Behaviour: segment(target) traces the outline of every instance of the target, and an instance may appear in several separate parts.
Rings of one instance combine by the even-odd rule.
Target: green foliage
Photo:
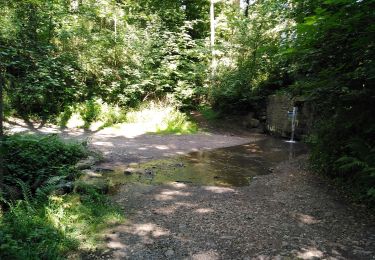
[[[220,117],[220,113],[216,111],[211,107],[207,105],[200,105],[198,108],[198,110],[206,120],[211,121],[218,119]]]
[[[200,20],[208,15],[204,13],[196,13],[197,10],[208,10],[208,2],[201,0],[196,0],[186,3],[171,1],[129,1],[120,3],[110,0],[99,1],[90,0],[78,3],[78,7],[72,7],[71,1],[57,0],[55,1],[17,1],[13,3],[1,2],[2,8],[0,21],[5,26],[1,29],[0,44],[0,70],[6,72],[6,91],[12,107],[23,117],[37,116],[45,120],[53,119],[68,107],[87,102],[86,128],[93,119],[93,105],[90,100],[100,99],[112,106],[135,107],[144,100],[162,97],[169,93],[174,95],[176,100],[187,107],[193,106],[200,94],[199,90],[205,85],[208,53],[205,47],[204,38],[207,33],[207,21]]]
[[[50,196],[45,200],[41,201],[33,198],[31,201],[22,200],[9,204],[9,210],[0,215],[0,258],[9,259],[66,259],[68,254],[77,250],[86,251],[95,250],[100,245],[101,239],[101,233],[109,225],[117,223],[123,219],[118,208],[111,203],[105,196],[94,192],[81,196],[75,194],[60,196]]]
[[[81,128],[87,129],[96,130],[111,126],[120,123],[124,122],[126,119],[126,115],[125,110],[118,106],[108,104],[99,99],[90,100],[80,104],[76,104],[75,106],[66,107],[64,111],[55,120],[58,125],[62,127],[77,128]]]
[[[86,149],[80,144],[67,143],[61,140],[56,136],[14,135],[5,138],[2,144],[2,154],[5,164],[4,182],[0,187],[0,259],[66,259],[68,254],[78,250],[83,251],[95,250],[100,244],[102,231],[110,225],[122,220],[120,211],[110,202],[108,198],[93,189],[88,189],[85,193],[80,195],[73,193],[60,196],[54,195],[62,180],[73,183],[78,173],[73,167],[78,160],[86,155]],[[17,191],[22,196],[12,196],[11,192]]]
[[[100,104],[99,104],[93,100],[87,100],[79,110],[79,112],[84,122],[84,126],[83,126],[86,130],[91,124],[91,123],[99,119],[99,117],[101,112],[101,108]]]
[[[158,102],[150,102],[142,104],[139,108],[128,112],[126,116],[126,122],[135,124],[141,129],[146,132],[152,132],[162,134],[185,134],[194,133],[198,131],[197,125],[193,122],[189,120],[188,116],[179,110],[176,106],[177,105],[167,101],[160,101]]]
[[[77,173],[73,166],[79,159],[84,157],[87,153],[84,147],[80,144],[64,142],[54,135],[43,136],[33,135],[24,135],[19,134],[11,136],[5,137],[2,143],[2,152],[4,163],[4,184],[10,186],[15,186],[18,179],[24,182],[31,187],[34,191],[52,176],[73,176]]]
[[[258,103],[269,94],[265,86],[275,85],[275,80],[283,82],[281,75],[273,75],[276,73],[280,74],[279,63],[281,64],[280,53],[285,47],[285,43],[287,35],[287,28],[292,25],[292,20],[287,18],[287,12],[284,1],[268,1],[256,1],[247,7],[248,18],[238,11],[238,7],[229,5],[222,9],[225,19],[219,24],[217,29],[220,36],[215,52],[218,64],[213,88],[211,91],[211,98],[215,108],[224,112],[230,113],[234,111],[248,110],[253,109],[254,104]]]
[[[316,124],[315,135],[312,144],[312,163],[316,170],[333,177],[341,179],[363,201],[375,201],[373,190],[375,186],[374,165],[374,152],[375,142],[374,100],[375,93],[373,88],[375,75],[373,58],[375,54],[374,43],[375,30],[373,26],[368,26],[368,21],[375,19],[374,13],[370,11],[374,5],[374,1],[317,1],[304,6],[297,5],[296,19],[299,23],[296,28],[297,37],[292,51],[288,55],[293,62],[290,71],[295,79],[295,83],[290,90],[296,94],[302,94],[310,97],[319,113],[316,118],[320,122]]]

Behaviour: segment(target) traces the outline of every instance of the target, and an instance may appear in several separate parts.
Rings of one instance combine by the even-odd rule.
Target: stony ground
[[[123,186],[113,198],[123,209],[128,221],[109,230],[105,237],[105,251],[93,254],[85,254],[84,258],[91,259],[320,259],[375,259],[375,232],[374,217],[369,215],[364,208],[346,203],[327,182],[305,170],[306,156],[301,156],[279,164],[270,175],[258,176],[249,186],[228,188],[212,186],[196,186],[179,183],[172,183],[165,185],[155,185],[135,184]],[[259,139],[260,135],[246,135],[238,136],[224,132],[213,134],[202,133],[188,136],[162,136],[145,134],[128,136],[120,132],[106,132],[88,133],[70,130],[61,132],[54,128],[28,129],[42,133],[55,132],[67,138],[80,139],[89,139],[92,147],[102,152],[108,164],[147,160],[183,153],[194,150],[209,149],[246,143]],[[29,128],[19,123],[19,128]]]
[[[161,186],[134,185],[124,186],[114,198],[122,207],[130,220],[110,230],[106,236],[106,252],[95,258],[124,259],[375,259],[375,230],[373,218],[367,215],[364,209],[344,203],[331,187],[314,175],[310,174],[300,166],[306,161],[306,157],[299,157],[292,161],[281,163],[272,174],[257,177],[249,187],[229,188],[209,186],[190,186],[180,183],[173,183]]]

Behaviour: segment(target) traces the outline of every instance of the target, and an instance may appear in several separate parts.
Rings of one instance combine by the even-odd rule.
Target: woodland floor
[[[307,156],[302,155],[295,158],[278,164],[270,174],[258,176],[247,186],[239,187],[200,186],[176,182],[162,185],[131,184],[122,186],[113,198],[122,207],[127,218],[126,222],[112,228],[105,235],[105,251],[83,255],[88,259],[367,259],[375,259],[375,231],[374,218],[363,207],[346,203],[327,181],[316,175],[309,173],[306,168]],[[54,132],[68,138],[84,140],[88,138],[91,147],[102,152],[107,165],[144,161],[181,154],[202,149],[212,149],[249,143],[266,137],[260,134],[248,133],[240,129],[228,127],[214,132],[207,126],[208,132],[191,135],[165,135],[143,134],[127,136],[119,131],[100,131],[95,133],[78,130],[62,130],[52,127],[44,127],[36,128],[18,121],[9,124],[13,132],[27,130],[41,133]]]

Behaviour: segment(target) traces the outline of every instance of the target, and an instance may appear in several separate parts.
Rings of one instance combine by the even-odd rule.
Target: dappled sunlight
[[[156,201],[157,200],[164,201],[172,200],[177,196],[189,196],[192,194],[189,192],[185,192],[177,190],[164,190],[159,194],[155,196]]]
[[[140,236],[144,236],[151,235],[152,237],[156,237],[165,236],[170,234],[170,231],[167,230],[159,227],[153,223],[147,223],[143,224],[134,224],[132,227],[132,234],[135,234]]]
[[[303,248],[298,252],[296,256],[300,259],[319,259],[323,257],[324,255],[324,253],[320,250],[314,247],[310,247],[308,248]]]
[[[304,224],[316,224],[320,222],[321,222],[321,221],[310,215],[303,214],[299,213],[293,215],[294,217],[295,218],[300,222]]]
[[[114,144],[110,142],[96,141],[92,143],[94,145],[101,146],[114,147]]]
[[[105,236],[107,240],[107,245],[106,243],[107,248],[117,250],[121,250],[116,252],[120,252],[125,255],[125,250],[130,247],[123,241],[123,236],[131,237],[137,240],[139,244],[152,244],[154,240],[160,238],[170,236],[171,234],[169,230],[158,226],[153,223],[149,222],[147,223],[143,223],[125,224],[118,226],[110,233]]]
[[[219,194],[226,193],[232,193],[236,192],[236,190],[232,188],[221,187],[213,186],[207,186],[209,187],[204,187],[204,190],[209,191],[213,193],[217,193]]]
[[[193,211],[200,214],[204,214],[213,213],[214,211],[214,210],[209,208],[200,208]]]
[[[216,260],[221,259],[219,254],[216,252],[212,250],[206,250],[208,251],[204,251],[193,254],[191,257],[192,260]]]
[[[168,146],[164,145],[156,145],[155,148],[157,148],[159,150],[166,150],[170,149]]]
[[[246,149],[247,152],[254,153],[263,153],[263,151],[259,146],[259,145],[252,143],[253,144],[249,144],[243,145]]]

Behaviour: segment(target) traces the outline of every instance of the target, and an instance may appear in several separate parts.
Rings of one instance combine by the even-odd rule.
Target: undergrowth
[[[89,100],[85,102],[68,107],[56,118],[56,122],[60,127],[65,128],[65,127],[72,128],[81,128],[93,130],[98,130],[120,123],[124,122],[126,118],[126,113],[124,109],[118,106],[114,105],[110,105],[106,103],[99,99],[94,100]]]
[[[77,173],[73,166],[79,160],[87,155],[86,147],[82,144],[63,141],[56,135],[47,135],[43,136],[28,134],[18,134],[5,137],[2,143],[2,150],[4,165],[4,184],[10,186],[15,186],[17,178],[31,187],[32,191],[35,191],[37,187],[43,185],[45,181],[54,176],[66,176],[72,179]]]
[[[196,124],[190,120],[187,115],[180,111],[179,111],[177,107],[170,103],[166,101],[160,101],[158,102],[150,102],[142,104],[139,108],[133,110],[128,112],[126,116],[126,122],[129,123],[138,124],[145,129],[145,132],[157,133],[162,134],[189,134],[197,132],[198,128]]]
[[[7,136],[1,144],[1,153],[5,160],[5,170],[3,183],[0,183],[0,259],[65,259],[75,252],[84,252],[96,250],[100,245],[102,232],[111,225],[117,223],[122,220],[122,215],[116,205],[112,204],[106,196],[94,189],[87,189],[83,192],[74,192],[75,180],[80,173],[73,167],[77,161],[88,154],[84,145],[76,143],[68,143],[61,140],[56,136],[18,135]],[[72,185],[72,190],[61,192],[62,188]]]

